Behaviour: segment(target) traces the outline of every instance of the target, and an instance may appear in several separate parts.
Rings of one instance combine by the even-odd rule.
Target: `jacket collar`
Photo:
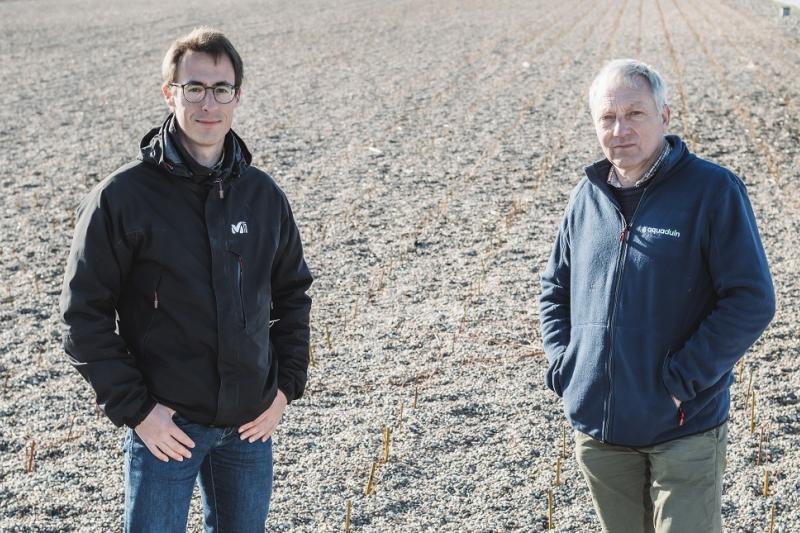
[[[231,129],[225,137],[224,158],[219,168],[215,170],[211,169],[211,174],[198,172],[198,168],[205,168],[196,163],[187,163],[182,155],[182,151],[177,145],[177,141],[172,134],[177,126],[173,124],[174,115],[170,114],[165,120],[160,127],[153,129],[144,136],[140,143],[140,152],[139,159],[162,168],[170,174],[188,179],[194,183],[207,185],[217,181],[236,178],[242,174],[252,161],[252,157],[243,140]]]
[[[661,163],[659,168],[646,185],[647,189],[652,189],[669,178],[678,169],[696,157],[694,154],[690,153],[686,145],[678,135],[667,135],[665,137],[671,148],[669,152]],[[608,188],[607,183],[608,176],[611,169],[611,162],[604,158],[593,163],[585,168],[586,175],[590,183],[601,191],[614,202],[615,202]]]

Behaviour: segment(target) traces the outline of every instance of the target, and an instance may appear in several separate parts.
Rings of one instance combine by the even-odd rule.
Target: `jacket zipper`
[[[159,275],[154,286],[153,293],[153,308],[157,310],[159,306],[158,289],[160,285],[161,279],[161,275]]]
[[[243,324],[245,329],[247,328],[247,322],[246,318],[244,302],[243,279],[243,260],[241,256],[237,254],[237,281],[239,296],[240,310]]]
[[[162,279],[162,275],[159,275],[153,287],[152,296],[152,303],[154,311],[151,316],[144,334],[141,341],[141,346],[144,347],[149,339],[154,322],[156,319],[156,313],[159,308],[159,302],[158,291]]]
[[[608,443],[612,416],[613,384],[613,363],[614,337],[616,314],[624,266],[627,254],[628,238],[632,227],[640,208],[644,201],[647,194],[647,189],[645,189],[630,220],[630,223],[626,222],[622,213],[618,208],[618,211],[623,219],[623,227],[620,233],[619,242],[621,243],[620,250],[617,260],[617,274],[611,313],[609,323],[609,353],[606,363],[606,370],[608,378],[609,388],[609,393],[606,399],[604,411],[605,411],[602,432],[602,440]]]
[[[220,199],[224,199],[223,180],[221,176],[219,179],[215,180],[215,183],[219,184],[218,185],[218,194]]]

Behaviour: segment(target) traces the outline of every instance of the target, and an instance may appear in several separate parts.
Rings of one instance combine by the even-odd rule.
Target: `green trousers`
[[[712,430],[649,447],[630,448],[605,444],[582,433],[576,431],[576,457],[589,486],[595,508],[604,531],[611,533],[712,533],[721,532],[721,509],[722,477],[726,465],[727,427],[726,423]]]

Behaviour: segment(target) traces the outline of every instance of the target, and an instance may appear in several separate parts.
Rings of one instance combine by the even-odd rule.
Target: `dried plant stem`
[[[775,517],[776,510],[775,508],[775,504],[771,505],[770,518],[768,533],[773,533],[774,529]]]
[[[314,347],[313,343],[309,343],[309,362],[310,366],[316,368],[317,364],[316,356]]]
[[[371,468],[366,487],[365,488],[365,495],[368,496],[374,491],[374,481],[376,471],[378,466],[378,462],[373,462]]]
[[[415,384],[415,388],[413,400],[412,404],[412,408],[415,409],[417,408],[417,402],[418,398],[419,386]]]
[[[26,455],[25,472],[29,474],[33,472],[36,449],[36,441],[32,440],[28,448]]]
[[[762,495],[765,497],[769,497],[770,493],[769,486],[769,471],[766,467],[764,470],[764,476],[762,490]]]
[[[352,504],[352,500],[347,500],[346,505],[345,527],[344,530],[345,533],[350,533],[351,520]]]
[[[378,281],[377,288],[375,292],[377,293],[383,290],[384,286],[384,270],[385,269],[381,268]]]
[[[757,466],[762,464],[761,463],[762,452],[763,436],[763,429],[762,427],[761,432],[759,438],[757,453],[757,458],[756,462]]]
[[[561,464],[562,460],[560,455],[557,458],[555,470],[555,486],[560,486],[561,484],[560,473],[561,475]]]
[[[382,463],[388,463],[389,459],[390,447],[391,434],[391,430],[388,426],[384,426],[382,433],[383,437],[383,454]]]
[[[750,432],[753,433],[755,432],[756,422],[755,412],[756,398],[756,394],[753,390],[751,398],[750,421]]]
[[[71,421],[68,431],[66,439],[67,442],[71,440],[72,438],[72,434],[73,428],[77,419],[78,418],[73,418]]]
[[[333,350],[331,338],[331,334],[330,329],[328,325],[326,325],[325,328],[325,334],[326,342],[328,350],[332,351]]]
[[[547,528],[548,530],[555,529],[553,517],[553,498],[552,491],[548,490],[547,495],[548,517],[548,523]]]

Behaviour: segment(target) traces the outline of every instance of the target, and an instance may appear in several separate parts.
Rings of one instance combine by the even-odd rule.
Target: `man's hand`
[[[277,426],[288,403],[287,398],[281,390],[278,390],[276,397],[270,407],[254,420],[243,425],[238,429],[241,440],[248,439],[252,443],[259,439],[264,443],[268,440]]]
[[[192,453],[186,448],[193,448],[195,444],[173,421],[171,417],[176,411],[161,404],[157,404],[143,421],[134,429],[138,435],[153,455],[164,462],[168,462],[170,458],[181,462],[184,458],[190,458]]]
[[[676,396],[671,396],[672,399],[676,407],[676,408],[680,408],[682,402],[675,397]]]

